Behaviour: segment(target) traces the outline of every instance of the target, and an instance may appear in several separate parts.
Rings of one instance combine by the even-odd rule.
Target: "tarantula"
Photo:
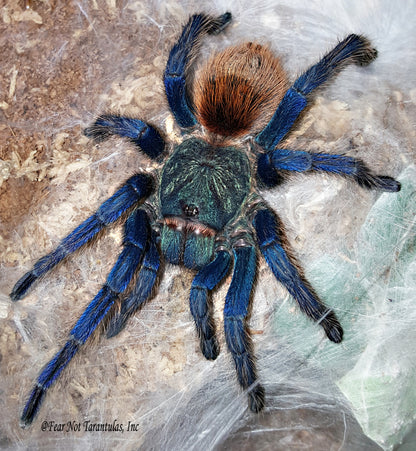
[[[362,161],[348,156],[292,150],[277,147],[307,105],[313,92],[348,64],[366,65],[376,58],[377,52],[365,37],[353,34],[341,41],[316,64],[307,70],[290,86],[278,58],[262,45],[250,42],[231,47],[215,55],[198,70],[189,84],[192,67],[203,36],[222,32],[232,20],[229,12],[217,17],[198,14],[191,17],[170,52],[164,76],[164,84],[169,105],[177,122],[189,135],[167,152],[164,139],[156,128],[141,120],[109,114],[100,116],[84,133],[98,142],[113,134],[127,138],[139,147],[149,158],[162,163],[154,175],[142,172],[131,177],[87,219],[64,239],[53,252],[43,257],[15,284],[10,297],[15,301],[24,297],[35,282],[69,255],[92,240],[102,230],[126,213],[123,248],[105,283],[74,326],[65,345],[43,369],[22,413],[21,422],[24,427],[32,422],[48,389],[100,324],[107,322],[107,337],[115,336],[123,329],[128,319],[149,297],[154,287],[162,258],[169,263],[182,265],[196,271],[190,291],[190,310],[195,322],[203,355],[212,361],[220,354],[212,314],[210,294],[232,268],[232,280],[225,300],[224,321],[226,344],[234,360],[238,381],[248,394],[250,410],[258,413],[264,406],[264,390],[257,380],[254,354],[246,322],[257,266],[257,249],[264,256],[274,275],[297,301],[301,310],[321,325],[330,340],[338,344],[342,340],[343,330],[333,311],[325,307],[303,275],[284,243],[282,226],[277,216],[260,196],[259,189],[271,188],[282,182],[285,173],[319,171],[346,176],[364,187],[393,192],[400,190],[400,184],[391,177],[374,175]]]

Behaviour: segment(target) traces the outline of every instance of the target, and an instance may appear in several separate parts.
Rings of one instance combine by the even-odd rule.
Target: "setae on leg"
[[[400,190],[401,186],[399,182],[388,176],[380,176],[372,174],[368,167],[361,160],[346,156],[316,153],[309,153],[312,157],[312,170],[321,171],[337,174],[344,175],[353,179],[361,186],[370,189],[375,189],[388,192],[396,192]]]
[[[106,333],[107,339],[117,335],[122,330],[123,330],[128,320],[139,308],[142,304],[148,300],[151,295],[157,277],[157,273],[160,266],[160,257],[155,242],[155,236],[151,235],[149,246],[149,249],[146,251],[141,268],[137,276],[137,280],[133,289],[129,296],[121,303],[120,311],[116,312],[112,317],[109,323]]]
[[[314,171],[318,171],[341,175],[353,179],[361,186],[370,189],[376,189],[389,192],[396,192],[400,190],[400,183],[388,176],[380,176],[372,174],[369,168],[359,159],[342,155],[296,151],[284,149],[277,149],[260,155],[258,160],[257,173],[261,181],[270,187],[274,186],[280,182],[281,176],[275,171],[292,171],[297,172]]]
[[[138,119],[107,114],[99,116],[96,120],[93,125],[84,130],[84,134],[96,142],[100,142],[114,135],[127,138],[144,152],[150,158],[155,159],[162,154],[165,147],[165,143],[162,137],[156,128]]]
[[[231,21],[231,13],[226,13],[218,17],[214,18],[203,14],[193,15],[185,26],[179,39],[176,44],[172,47],[164,74],[164,82],[167,98],[171,109],[179,126],[185,128],[196,125],[197,121],[192,111],[192,107],[187,94],[186,83],[187,70],[193,58],[199,49],[201,40],[206,34],[216,34],[221,32]]]
[[[361,65],[366,65],[376,58],[377,52],[366,38],[362,36],[351,34],[337,45],[335,48],[328,53],[316,64],[311,67],[298,78],[292,86],[286,93],[269,123],[265,127],[262,132],[258,134],[255,140],[260,146],[267,150],[273,150],[289,131],[300,114],[307,105],[309,94],[331,78],[347,65],[353,63]]]
[[[67,256],[89,242],[104,228],[117,220],[122,214],[145,198],[149,196],[153,189],[153,178],[145,174],[137,174],[129,179],[115,194],[101,205],[96,212],[80,225],[65,238],[61,242],[55,250],[37,261],[31,271],[25,274],[15,285],[10,295],[11,299],[15,301],[22,299],[36,281],[59,263]]]
[[[135,210],[127,220],[125,227],[125,234],[123,248],[103,287],[88,306],[69,334],[69,338],[64,346],[45,367],[39,376],[26,404],[21,417],[21,426],[25,427],[31,424],[39,408],[48,389],[59,376],[63,370],[105,317],[110,308],[121,293],[125,291],[136,269],[140,263],[147,244],[149,233],[149,226],[146,213],[142,210]]]
[[[215,328],[212,316],[211,307],[209,300],[209,294],[223,279],[227,273],[230,265],[231,259],[230,254],[226,251],[218,251],[215,259],[210,263],[199,271],[193,281],[190,294],[190,308],[200,340],[200,345],[203,355],[209,360],[215,360],[219,353],[219,346],[215,334]]]
[[[330,340],[336,343],[341,342],[343,334],[342,328],[333,311],[327,308],[322,304],[310,285],[302,276],[287,253],[282,246],[281,237],[282,233],[279,229],[277,220],[273,212],[268,209],[262,209],[257,212],[253,222],[256,232],[258,242],[260,249],[277,280],[281,282],[298,303],[302,311],[322,326]]]
[[[224,311],[224,325],[226,342],[234,360],[239,383],[248,393],[250,410],[256,413],[262,410],[264,406],[264,388],[258,383],[251,339],[247,330],[246,321],[252,289],[256,272],[256,253],[255,248],[251,246],[245,247],[237,247],[233,250],[235,262],[232,280],[226,297]]]

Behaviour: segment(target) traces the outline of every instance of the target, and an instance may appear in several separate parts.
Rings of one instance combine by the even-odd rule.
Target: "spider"
[[[140,172],[130,178],[87,219],[66,237],[53,252],[41,258],[15,285],[10,296],[14,302],[24,297],[35,282],[73,252],[90,242],[98,233],[121,217],[125,217],[123,248],[105,282],[72,329],[64,346],[42,370],[23,410],[20,423],[24,427],[31,424],[49,388],[98,326],[105,322],[107,337],[115,337],[125,326],[127,321],[152,294],[162,260],[196,271],[190,290],[190,308],[197,330],[203,355],[210,360],[217,359],[219,349],[212,312],[211,293],[231,270],[232,276],[224,306],[224,328],[226,343],[234,361],[239,385],[247,391],[249,408],[254,412],[262,411],[266,395],[257,378],[255,359],[247,321],[258,261],[258,254],[262,254],[277,280],[281,282],[306,314],[322,326],[329,340],[338,344],[342,340],[343,330],[334,312],[322,303],[292,256],[285,241],[281,221],[260,195],[260,190],[272,188],[282,183],[287,172],[324,172],[345,176],[364,187],[390,192],[400,191],[400,183],[390,177],[374,175],[362,161],[348,156],[286,149],[278,146],[310,101],[311,94],[348,64],[366,65],[376,58],[377,52],[365,37],[353,33],[340,42],[317,63],[303,73],[290,85],[277,57],[265,46],[250,42],[231,47],[214,55],[198,70],[192,70],[203,37],[220,33],[230,24],[232,15],[228,12],[217,17],[200,14],[192,15],[170,52],[164,75],[164,84],[169,105],[177,123],[186,133],[181,143],[167,148],[164,139],[154,126],[137,119],[110,114],[100,116],[84,133],[98,143],[113,134],[128,139],[160,166],[154,173]]]

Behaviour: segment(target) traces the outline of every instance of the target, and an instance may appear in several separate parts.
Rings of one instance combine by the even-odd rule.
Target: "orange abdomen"
[[[259,44],[249,42],[229,48],[219,53],[209,60],[198,72],[195,78],[193,97],[196,116],[198,120],[209,132],[226,137],[239,137],[264,127],[270,119],[277,106],[287,90],[287,79],[278,58],[273,55],[269,49]]]

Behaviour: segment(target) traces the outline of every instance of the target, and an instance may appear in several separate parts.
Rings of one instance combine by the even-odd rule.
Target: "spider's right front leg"
[[[95,330],[101,323],[118,297],[126,290],[137,268],[141,262],[146,250],[150,234],[150,227],[147,215],[144,210],[137,209],[131,213],[125,224],[124,233],[123,248],[104,285],[91,302],[74,326],[69,335],[67,342],[46,366],[40,374],[25,406],[21,418],[21,426],[25,427],[31,424],[41,405],[46,392]]]
[[[104,228],[114,222],[125,212],[135,205],[149,196],[153,190],[153,178],[146,174],[136,174],[127,180],[125,184],[110,198],[102,204],[94,214],[87,219],[67,236],[61,242],[54,251],[38,260],[30,271],[23,276],[15,285],[10,295],[11,299],[15,301],[22,299],[36,281],[59,263],[66,257],[90,241]]]
[[[156,238],[155,233],[151,233],[149,247],[144,257],[141,268],[137,276],[137,280],[133,289],[127,298],[122,301],[119,311],[115,312],[109,322],[106,333],[107,338],[114,337],[123,330],[126,325],[128,320],[151,296],[156,281],[157,275],[160,265],[160,256],[156,244]]]

